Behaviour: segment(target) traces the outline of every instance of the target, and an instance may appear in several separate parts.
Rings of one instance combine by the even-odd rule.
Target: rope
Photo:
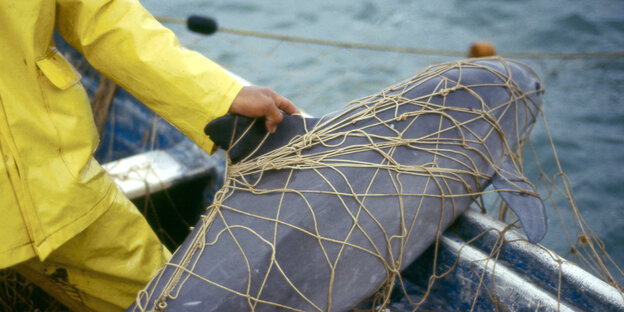
[[[225,296],[236,296],[248,303],[251,312],[259,305],[299,312],[302,306],[289,306],[264,295],[269,278],[276,284],[274,273],[281,277],[284,290],[306,305],[306,310],[322,311],[331,310],[333,301],[338,300],[334,284],[339,277],[338,268],[344,255],[375,258],[378,266],[362,269],[386,273],[374,300],[376,309],[381,309],[390,303],[390,295],[397,281],[403,285],[400,271],[406,263],[406,248],[413,248],[415,240],[429,241],[437,247],[443,231],[474,199],[497,191],[483,188],[483,184],[500,170],[500,158],[506,155],[521,169],[522,153],[532,127],[528,107],[536,107],[532,96],[544,90],[523,91],[511,77],[511,61],[493,57],[503,66],[502,72],[469,60],[433,66],[422,71],[411,79],[373,95],[351,102],[338,114],[324,118],[303,134],[292,139],[289,144],[262,155],[233,164],[228,161],[228,172],[223,188],[219,191],[188,248],[176,257],[176,263],[167,263],[170,279],[155,281],[165,285],[159,293],[142,292],[137,302],[157,302],[161,308],[178,298],[184,285],[220,292]],[[328,276],[315,282],[326,294],[323,301],[312,297],[314,291],[301,289],[284,267],[291,254],[278,234],[278,227],[299,233],[298,242],[319,253],[314,276]],[[198,272],[200,260],[211,264],[220,249],[213,247],[228,242],[238,251],[228,259],[241,259],[239,269],[231,269],[246,277],[240,286],[228,286]],[[568,182],[564,178],[562,193],[570,202],[586,250],[579,250],[609,281],[613,280],[602,259],[599,239],[586,230],[572,199]],[[324,231],[318,216],[329,206],[342,216],[339,235]],[[254,199],[273,198],[275,206],[238,206],[234,194],[244,194]],[[416,310],[426,299],[435,281],[452,271],[454,266],[442,273],[436,272],[436,256],[429,286],[421,302],[411,302]],[[290,223],[282,216],[287,209],[309,216],[306,222]],[[258,245],[266,249],[269,265],[261,266],[246,255],[259,253]],[[294,187],[295,171],[300,179],[314,178],[319,181],[316,188]],[[485,262],[496,263],[504,240],[503,232]],[[439,120],[438,128],[429,133],[419,133],[423,121],[430,124],[432,119]],[[471,83],[466,71],[484,70],[478,74],[490,80]],[[235,216],[244,216],[243,220],[254,219],[253,224],[266,223],[271,231],[240,222]],[[423,220],[420,215],[438,210],[439,221]],[[482,95],[491,93],[502,94],[496,103],[485,102]],[[380,210],[395,212],[398,219],[378,218]],[[446,105],[459,92],[463,102],[474,104]],[[279,186],[263,184],[269,175],[281,181]],[[479,288],[488,293],[492,292],[484,281],[485,275],[480,275]],[[418,88],[431,91],[415,97],[405,95]],[[410,151],[415,162],[394,155]],[[526,180],[521,176],[514,176],[508,182]],[[488,127],[470,127],[476,122],[485,123]],[[502,124],[508,114],[515,114],[516,120],[508,119]],[[378,155],[371,160],[357,155]],[[356,177],[346,171],[358,169]],[[327,246],[336,246],[331,253]],[[385,200],[381,208],[378,199]],[[423,226],[433,231],[425,232]]]
[[[386,45],[369,44],[359,43],[353,43],[296,36],[281,35],[269,33],[229,28],[219,26],[218,31],[224,33],[236,35],[288,42],[309,44],[338,47],[349,49],[356,49],[374,51],[392,52],[408,54],[425,55],[433,55],[457,57],[465,57],[467,53],[464,51],[457,51],[437,49],[414,48]],[[624,58],[624,52],[591,52],[569,53],[541,52],[505,52],[499,53],[500,56],[508,58],[525,59],[562,59],[566,60],[575,59],[619,58]],[[167,17],[158,17],[157,19],[162,22],[186,24],[186,20]]]

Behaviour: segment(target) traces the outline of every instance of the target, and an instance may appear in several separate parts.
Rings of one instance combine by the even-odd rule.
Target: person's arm
[[[243,86],[223,71],[221,67],[199,54],[182,47],[173,33],[158,22],[135,0],[57,0],[56,28],[66,41],[83,54],[90,64],[117,83],[174,125],[208,152],[213,152],[213,143],[203,133],[203,129],[208,122],[230,111],[252,117],[268,116],[267,120],[271,120],[267,126],[273,126],[277,118],[255,112],[259,109],[266,113],[273,112],[271,102],[264,97],[268,89],[248,87],[242,92]],[[285,102],[279,98],[272,98],[272,103],[288,112],[293,112],[293,104],[278,104]]]

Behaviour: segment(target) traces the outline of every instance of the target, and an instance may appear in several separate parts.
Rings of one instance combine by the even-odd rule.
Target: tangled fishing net
[[[519,86],[516,80],[518,63],[494,57],[487,61],[468,60],[428,67],[411,79],[375,95],[352,102],[341,112],[328,115],[315,122],[301,122],[303,130],[284,145],[263,154],[262,145],[271,140],[267,134],[257,148],[239,162],[229,163],[224,185],[202,219],[165,269],[137,299],[137,310],[151,309],[162,310],[176,306],[176,300],[198,289],[215,297],[204,297],[215,304],[227,301],[222,307],[231,309],[312,311],[343,310],[366,298],[348,298],[376,293],[358,308],[378,310],[393,305],[393,293],[404,292],[402,303],[412,309],[436,307],[426,300],[438,281],[450,274],[458,264],[436,267],[445,229],[469,206],[495,214],[510,225],[487,228],[464,241],[456,253],[473,244],[483,244],[488,251],[482,258],[473,259],[471,263],[489,266],[504,258],[505,244],[529,243],[520,235],[506,233],[520,225],[504,202],[489,196],[501,191],[538,195],[530,190],[486,188],[491,178],[498,173],[510,187],[527,180],[502,165],[507,157],[514,169],[522,172],[525,146],[531,146],[528,134],[541,108],[535,99],[543,92],[540,82]],[[621,291],[605,264],[608,260],[599,240],[586,228],[575,204],[569,184],[560,167],[553,175],[542,171],[536,156],[534,166],[540,170],[534,183],[544,200],[559,211],[558,197],[563,197],[575,216],[576,236],[571,245],[575,260]],[[431,245],[434,260],[426,272],[409,272],[416,279],[426,279],[421,295],[411,296],[401,272]],[[477,283],[469,307],[474,310],[484,293],[492,306],[511,308],[498,298],[495,277],[486,274],[484,269],[475,269]],[[255,127],[253,123],[240,134],[233,128],[231,150],[244,142],[245,135]],[[566,287],[560,273],[558,285],[546,285],[560,294]],[[549,252],[552,263],[560,267],[568,261]],[[493,92],[500,103],[489,103],[485,101]],[[422,125],[435,124],[433,131]]]
[[[572,261],[616,288],[624,300],[617,275],[624,275],[606,253],[602,243],[585,224],[575,203],[570,184],[562,170],[543,113],[532,97],[543,91],[540,86],[531,90],[522,90],[511,77],[508,60],[493,58],[503,66],[498,71],[472,60],[431,66],[411,79],[375,95],[352,102],[338,114],[331,114],[312,124],[303,123],[304,132],[292,138],[288,144],[258,156],[253,153],[237,163],[228,162],[224,185],[188,238],[165,269],[137,299],[137,309],[166,309],[191,287],[218,292],[239,301],[249,310],[273,309],[325,311],[355,289],[369,297],[346,303],[359,310],[406,309],[444,309],[446,303],[430,302],[430,296],[447,277],[462,269],[461,274],[475,276],[476,284],[468,283],[472,311],[484,300],[498,309],[515,310],[498,298],[495,277],[482,268],[505,260],[505,247],[511,244],[529,244],[524,237],[516,233],[519,223],[504,201],[495,196],[500,191],[487,186],[493,175],[501,171],[501,157],[509,157],[516,169],[531,168],[531,182],[546,205],[551,218],[567,213],[573,216],[573,230],[565,230],[571,248],[568,260],[543,248],[553,265],[558,266],[560,274],[553,285],[557,298],[567,287],[560,269]],[[481,258],[469,259],[472,266],[464,271],[459,260],[441,262],[450,252],[444,246],[459,242],[453,227],[443,231],[466,210],[486,212],[505,222],[474,230],[457,245],[451,257],[457,258],[474,244],[487,251]],[[0,280],[0,304],[6,309],[28,306],[32,287],[6,269]],[[555,172],[545,172],[540,161],[545,155],[537,155],[529,137],[532,119],[543,121],[552,149],[551,157],[556,163]],[[211,261],[225,256],[210,251],[230,245],[226,267],[246,278],[233,281],[211,270]],[[294,282],[306,266],[316,266],[323,282],[306,289]],[[504,90],[505,100],[493,106],[483,100],[481,89]],[[475,69],[487,71],[491,82],[474,84],[462,74]],[[469,97],[467,107],[447,106],[445,101],[459,94]],[[436,130],[420,134],[419,125],[438,120]],[[355,259],[365,259],[371,266],[363,269],[347,267]],[[290,259],[305,250],[307,259],[294,268]],[[403,96],[418,87],[430,91],[411,98]],[[340,221],[335,224],[317,223],[322,216],[331,216]],[[274,287],[290,295],[293,305],[273,292]],[[262,252],[271,256],[259,264],[253,256]],[[470,126],[479,122],[488,125],[482,133]],[[380,217],[381,210],[395,212],[392,218]],[[524,178],[512,175],[510,182]],[[457,222],[471,225],[461,217]],[[419,279],[423,288],[413,286]],[[504,117],[522,116],[510,121]],[[296,241],[283,238],[290,234]],[[243,143],[232,140],[232,146]],[[346,174],[355,169],[356,175]],[[317,181],[313,188],[309,181]],[[422,215],[436,216],[428,219]]]

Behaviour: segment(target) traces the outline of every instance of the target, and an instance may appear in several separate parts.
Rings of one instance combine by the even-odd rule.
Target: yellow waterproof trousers
[[[112,206],[90,226],[56,250],[43,263],[36,257],[14,267],[18,272],[54,297],[73,311],[119,311],[128,307],[134,300],[138,291],[144,287],[150,279],[169,259],[171,255],[152,230],[137,208],[119,191]]]

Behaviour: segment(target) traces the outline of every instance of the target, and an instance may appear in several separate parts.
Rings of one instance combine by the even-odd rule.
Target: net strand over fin
[[[553,192],[561,192],[576,210],[569,184],[561,170],[552,180],[542,173],[534,183],[522,175],[524,150],[535,121],[541,115],[543,84],[530,68],[515,61],[494,57],[486,59],[472,59],[427,67],[412,78],[367,97],[351,102],[341,111],[327,115],[309,124],[302,120],[303,133],[293,136],[286,144],[271,146],[268,133],[237,163],[228,160],[226,178],[213,203],[167,265],[138,296],[133,310],[163,310],[205,300],[218,310],[344,311],[369,298],[370,309],[379,310],[391,303],[393,290],[400,289],[407,294],[402,270],[432,246],[434,255],[430,271],[417,274],[430,282],[420,298],[404,297],[415,310],[426,301],[436,282],[452,272],[457,265],[437,267],[440,246],[454,243],[442,235],[453,221],[472,206],[496,213],[510,223],[502,228],[491,227],[475,234],[457,249],[458,254],[492,235],[496,235],[490,253],[474,260],[475,264],[496,265],[506,244],[528,243],[526,238],[510,232],[519,226],[505,202],[513,202],[512,212],[523,214],[524,205],[534,205],[536,198],[553,203]],[[600,254],[599,240],[585,229],[581,218],[577,223],[584,236],[582,260],[608,274]],[[479,287],[470,304],[474,310],[479,296],[486,294],[495,306],[505,305],[499,299],[495,282],[476,270]],[[227,140],[230,150],[243,141],[248,129],[238,133],[234,124]],[[567,261],[553,254],[552,261],[561,268]],[[513,200],[500,200],[496,193],[514,194]],[[546,231],[542,228],[539,221],[526,231]],[[559,189],[555,180],[562,178],[563,189]],[[495,176],[499,185],[489,186]],[[528,235],[538,240],[544,234]]]

